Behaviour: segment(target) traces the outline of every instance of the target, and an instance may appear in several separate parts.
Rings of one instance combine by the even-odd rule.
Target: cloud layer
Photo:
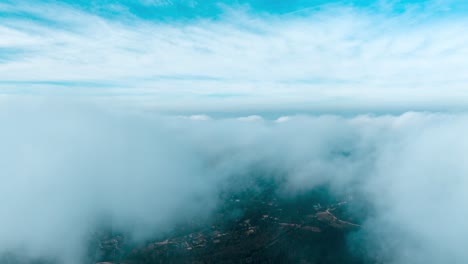
[[[468,117],[464,115],[447,115],[423,113],[407,113],[400,116],[359,116],[351,118],[336,116],[301,116],[283,117],[280,122],[251,117],[240,119],[181,118],[115,111],[111,112],[87,105],[66,106],[60,103],[32,104],[16,104],[1,108],[0,156],[1,168],[0,204],[2,217],[0,248],[11,251],[22,248],[22,254],[54,256],[67,263],[79,262],[87,234],[103,221],[117,229],[125,230],[139,240],[171,229],[174,223],[193,216],[207,216],[216,207],[218,194],[229,179],[248,176],[252,168],[261,169],[268,175],[285,175],[284,193],[294,195],[328,183],[336,193],[357,193],[367,200],[374,211],[365,222],[361,232],[350,238],[352,247],[362,245],[367,254],[386,263],[462,263],[468,261],[465,248],[468,226],[464,220],[468,213],[464,205],[468,185],[466,161],[467,142],[463,139]]]

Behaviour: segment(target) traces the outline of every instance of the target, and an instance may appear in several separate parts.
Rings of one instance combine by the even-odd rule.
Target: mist
[[[350,248],[382,263],[467,263],[468,255],[464,247],[468,239],[467,209],[464,203],[467,199],[468,178],[467,145],[464,135],[468,128],[468,116],[464,114],[410,112],[399,115],[362,115],[351,117],[332,115],[286,116],[276,119],[265,119],[259,116],[214,119],[207,116],[171,116],[114,107],[103,108],[92,104],[45,102],[13,102],[0,105],[0,219],[0,252],[20,252],[30,258],[49,257],[63,263],[79,263],[85,251],[87,235],[103,225],[129,233],[136,242],[171,230],[177,223],[191,217],[208,217],[218,204],[218,195],[232,179],[249,177],[251,171],[260,169],[268,177],[281,177],[281,194],[294,196],[327,184],[334,194],[352,193],[362,196],[371,209],[360,231],[349,236]]]

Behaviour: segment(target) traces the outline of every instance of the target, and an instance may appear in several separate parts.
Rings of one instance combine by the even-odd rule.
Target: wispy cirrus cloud
[[[459,2],[422,1],[418,3],[383,1],[369,5],[345,5],[337,3],[330,5],[297,5],[297,10],[276,13],[255,9],[259,2],[236,4],[218,3],[219,15],[176,20],[145,19],[131,11],[131,7],[123,2],[106,2],[107,15],[76,5],[41,2],[32,4],[24,2],[8,2],[0,6],[0,92],[14,94],[16,90],[24,93],[45,94],[70,93],[88,96],[106,96],[168,108],[182,108],[192,106],[216,107],[247,105],[276,105],[296,103],[321,105],[416,104],[463,104],[462,97],[467,95],[468,20],[450,8]],[[139,4],[175,6],[183,3],[171,1],[146,1]],[[191,9],[207,8],[202,4],[193,1]],[[217,94],[241,94],[244,96],[222,97]]]

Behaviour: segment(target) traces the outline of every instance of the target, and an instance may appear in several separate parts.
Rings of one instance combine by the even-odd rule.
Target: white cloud
[[[279,123],[286,122],[290,120],[292,118],[288,116],[282,116],[278,118],[275,120],[278,124]]]
[[[261,116],[257,115],[251,115],[249,116],[241,117],[237,118],[237,120],[242,121],[250,122],[255,121],[260,121],[264,119]]]
[[[206,115],[191,115],[190,117],[189,115],[189,119],[197,121],[204,121],[211,120],[211,117],[210,117]]]

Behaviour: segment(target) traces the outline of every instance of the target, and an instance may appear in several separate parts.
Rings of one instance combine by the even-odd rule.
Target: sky
[[[154,0],[55,1],[51,0],[26,1],[16,0],[1,0],[0,5],[0,102],[19,97],[64,97],[116,102],[166,111],[193,112],[226,111],[249,111],[253,113],[261,111],[363,109],[370,112],[384,109],[409,110],[463,110],[468,100],[468,59],[468,2],[459,0],[348,1],[299,0],[287,1],[245,0],[234,1]]]

